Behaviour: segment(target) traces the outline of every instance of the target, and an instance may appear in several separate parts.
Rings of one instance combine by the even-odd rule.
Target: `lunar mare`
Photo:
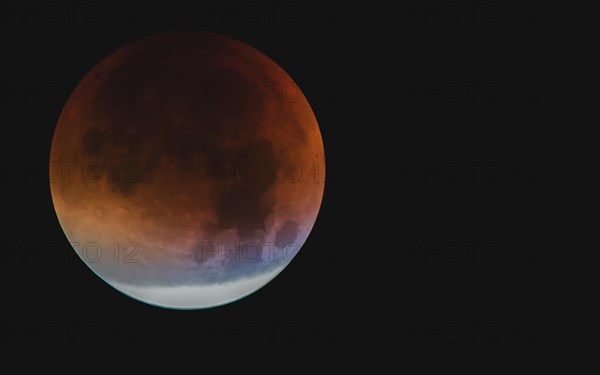
[[[140,39],[117,50],[99,63],[80,82],[66,102],[56,127],[50,151],[50,187],[55,210],[65,234],[83,261],[101,278],[121,292],[146,303],[171,308],[206,308],[230,302],[254,292],[275,277],[292,259],[306,240],[315,222],[323,196],[325,165],[323,144],[317,120],[301,90],[284,70],[261,52],[234,39],[210,33],[189,32],[161,34]]]

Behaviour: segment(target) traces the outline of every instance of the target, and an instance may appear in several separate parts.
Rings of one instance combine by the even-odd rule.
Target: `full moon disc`
[[[60,224],[77,254],[99,277],[118,290],[140,301],[167,308],[190,309],[213,307],[237,300],[252,293],[266,284],[286,267],[305,242],[315,222],[323,196],[325,164],[322,138],[314,113],[301,90],[282,68],[256,49],[228,37],[202,32],[160,34],[140,39],[119,49],[101,61],[82,79],[66,102],[55,129],[50,152],[50,184],[52,199]]]

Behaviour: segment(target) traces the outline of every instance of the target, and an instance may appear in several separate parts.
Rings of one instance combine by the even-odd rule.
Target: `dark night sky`
[[[403,2],[397,10],[372,1],[352,7],[333,2],[206,2],[201,8],[177,2],[152,4],[125,1],[87,4],[60,3],[60,8],[38,2],[1,6],[0,97],[4,121],[0,183],[3,190],[5,223],[0,273],[4,303],[0,317],[0,339],[6,344],[2,364],[17,371],[108,372],[332,372],[578,372],[594,370],[592,346],[587,344],[589,310],[573,303],[592,296],[581,288],[558,288],[556,271],[563,262],[554,256],[540,217],[548,197],[544,196],[543,159],[539,153],[541,113],[546,109],[544,64],[540,61],[539,37],[544,23],[539,2],[466,2],[455,7],[442,2]],[[250,297],[223,307],[200,311],[171,311],[139,303],[111,289],[75,257],[57,220],[50,196],[47,167],[53,130],[70,91],[91,68],[115,49],[143,36],[182,29],[221,33],[254,46],[282,66],[303,90],[314,111],[322,133],[328,172],[322,207],[312,233],[297,257],[275,281]],[[562,313],[558,305],[577,306],[578,319]],[[584,285],[588,274],[580,271],[575,280]],[[25,353],[26,359],[19,362],[15,353]]]

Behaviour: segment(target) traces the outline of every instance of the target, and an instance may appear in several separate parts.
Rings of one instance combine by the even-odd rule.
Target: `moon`
[[[59,222],[74,250],[93,272],[117,290],[135,299],[156,306],[177,309],[196,309],[214,307],[238,300],[256,291],[280,273],[299,251],[313,228],[323,199],[325,169],[324,146],[316,118],[303,92],[288,74],[267,56],[250,46],[226,36],[202,32],[174,32],[145,37],[120,48],[93,67],[72,92],[59,117],[52,141],[49,166],[51,196]]]

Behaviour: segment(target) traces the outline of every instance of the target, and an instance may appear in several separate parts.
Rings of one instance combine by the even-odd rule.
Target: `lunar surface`
[[[237,300],[252,293],[273,279],[291,261],[306,240],[315,222],[323,196],[325,164],[323,143],[316,118],[306,98],[290,76],[272,60],[254,48],[228,37],[208,33],[190,32],[161,34],[140,39],[119,49],[100,62],[82,79],[65,104],[54,133],[50,156],[50,186],[53,203],[62,228],[77,254],[96,274],[113,287],[135,299],[157,306],[180,309],[195,309],[217,306]]]

